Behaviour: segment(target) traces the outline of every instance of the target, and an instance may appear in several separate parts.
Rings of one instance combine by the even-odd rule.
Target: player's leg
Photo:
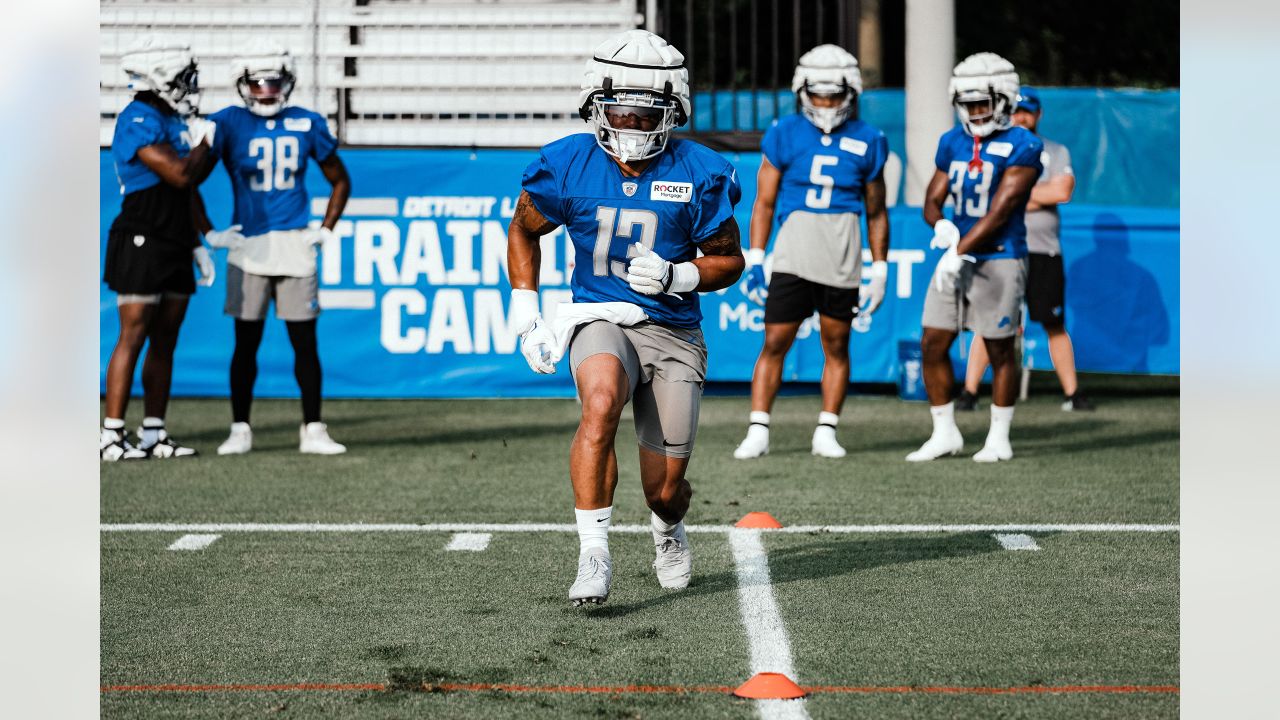
[[[303,422],[300,428],[300,451],[304,453],[332,455],[346,452],[346,447],[330,438],[327,425],[321,420],[322,386],[322,369],[318,352],[317,321],[319,311],[317,275],[273,278],[273,293],[276,303],[277,316],[285,320],[289,338],[294,352],[294,374],[300,390]]]
[[[957,281],[960,289],[948,288],[945,292],[938,289],[935,279],[931,279],[928,286],[922,318],[922,373],[929,402],[933,428],[930,438],[917,450],[909,454],[906,459],[911,462],[930,461],[946,455],[954,455],[963,448],[963,438],[954,419],[954,405],[952,398],[955,377],[950,358],[950,349],[956,338],[962,322],[961,312],[964,304],[963,293],[968,284],[967,271]]]
[[[120,327],[118,339],[108,362],[106,377],[104,418],[100,441],[100,455],[103,460],[142,459],[147,457],[146,453],[133,446],[128,440],[125,425],[125,414],[130,397],[132,382],[138,357],[146,340],[148,325],[159,301],[159,296],[120,295],[118,299],[118,312]]]
[[[643,368],[651,373],[649,381],[639,384],[634,393],[633,406],[638,445],[642,485],[651,514],[651,526],[655,549],[654,570],[661,586],[667,589],[682,589],[688,585],[692,570],[692,552],[683,522],[693,493],[691,485],[685,474],[696,436],[702,390],[706,369],[706,349],[699,332],[683,338],[664,328],[652,328],[646,331],[632,332],[629,336],[645,335],[635,340]]]
[[[975,334],[972,338],[969,349],[964,386],[962,392],[954,400],[956,410],[971,411],[977,409],[977,403],[982,379],[986,372],[989,362],[985,345],[981,336]]]
[[[998,259],[982,263],[969,294],[973,309],[971,320],[975,332],[983,337],[992,367],[993,378],[990,428],[984,446],[973,458],[978,462],[992,462],[1011,459],[1013,454],[1009,434],[1018,393],[1021,370],[1016,344],[1016,333],[1022,322],[1021,314],[1025,294],[1028,262],[1024,259]]]
[[[265,320],[272,293],[271,278],[246,272],[238,266],[227,263],[225,276],[226,292],[224,314],[234,319],[235,344],[229,371],[230,392],[233,420],[228,438],[217,449],[219,455],[248,453],[252,448],[251,411],[258,368],[256,358],[265,327]]]
[[[189,457],[197,454],[196,450],[182,445],[169,436],[165,428],[165,419],[172,380],[174,352],[190,298],[188,294],[164,293],[148,327],[148,345],[142,371],[145,415],[140,432],[140,448],[155,458]]]
[[[618,477],[614,447],[619,419],[639,376],[638,363],[635,351],[620,328],[608,322],[598,321],[584,325],[577,330],[570,349],[570,363],[581,404],[581,419],[570,448],[570,478],[573,489],[580,547],[577,578],[569,590],[570,601],[576,606],[585,603],[602,603],[608,598],[612,578],[611,561],[608,546],[608,532],[611,522],[613,496]]]
[[[811,316],[815,309],[809,287],[805,281],[793,275],[777,272],[772,275],[764,311],[764,343],[754,368],[752,379],[752,401],[747,436],[735,450],[734,457],[740,459],[751,459],[767,454],[769,447],[769,430],[771,409],[781,384],[783,363],[803,320]]]
[[[837,441],[836,430],[848,387],[850,372],[849,342],[851,331],[852,312],[848,319],[820,314],[820,336],[824,357],[824,364],[821,379],[822,410],[812,437],[811,450],[813,455],[831,458],[845,457],[846,451]],[[856,300],[856,291],[852,294]]]

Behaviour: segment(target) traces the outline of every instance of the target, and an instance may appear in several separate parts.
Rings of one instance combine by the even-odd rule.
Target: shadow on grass
[[[892,536],[842,535],[827,533],[815,533],[809,542],[799,545],[768,549],[770,577],[772,585],[836,577],[885,566],[973,556],[1004,551],[990,533],[963,533],[932,536]],[[631,604],[606,605],[590,611],[592,616],[602,618],[623,617],[637,611],[681,601],[691,596],[701,596],[736,591],[738,587],[736,572],[730,570],[700,576],[696,570],[690,585],[685,591],[665,593]],[[1037,538],[1046,537],[1052,533],[1036,534]]]

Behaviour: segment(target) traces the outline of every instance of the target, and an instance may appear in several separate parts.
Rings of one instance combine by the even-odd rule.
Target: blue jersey
[[[762,139],[762,152],[769,162],[782,172],[775,214],[778,223],[782,223],[791,212],[798,210],[816,213],[863,213],[866,183],[881,178],[888,153],[888,140],[880,130],[860,120],[847,121],[827,136],[801,114],[794,114],[775,120]]]
[[[189,137],[184,119],[175,113],[166,112],[148,103],[135,99],[124,108],[117,118],[112,145],[112,155],[123,196],[161,184],[161,179],[137,157],[138,150],[148,146],[162,144],[169,144],[181,158],[190,153]]]
[[[963,237],[986,214],[1006,169],[1019,166],[1036,168],[1037,178],[1043,170],[1041,155],[1045,145],[1036,135],[1021,127],[999,130],[981,140],[980,159],[982,163],[982,172],[971,172],[968,168],[974,153],[974,138],[958,125],[941,137],[935,160],[936,168],[948,175],[950,196],[954,204],[953,220]],[[1018,258],[1027,257],[1025,204],[1014,210],[1003,227],[999,228],[980,252],[971,253],[978,260],[1000,258]]]
[[[574,302],[629,302],[640,306],[653,321],[670,327],[697,328],[702,318],[697,293],[645,295],[631,289],[625,279],[629,259],[635,255],[633,245],[639,241],[673,264],[695,259],[697,245],[714,237],[742,195],[734,167],[718,154],[694,142],[674,138],[638,177],[627,177],[590,134],[576,134],[546,145],[524,172],[522,186],[545,218],[566,228],[575,248],[575,265],[570,283]]]
[[[223,162],[230,177],[234,195],[233,224],[241,224],[243,235],[251,237],[275,230],[292,230],[306,227],[310,218],[309,197],[304,183],[309,157],[323,163],[336,149],[337,141],[330,133],[325,119],[317,113],[298,107],[286,107],[273,117],[257,116],[242,106],[231,106],[209,116],[217,125],[212,152]]]

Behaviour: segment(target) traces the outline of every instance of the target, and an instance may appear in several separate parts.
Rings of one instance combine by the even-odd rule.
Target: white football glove
[[[539,295],[537,291],[526,289],[512,289],[507,325],[521,337],[521,351],[530,367],[535,372],[541,374],[555,374],[555,366],[551,361],[552,349],[555,344],[554,334],[541,316],[539,306]]]
[[[214,263],[206,247],[202,244],[194,248],[192,252],[194,262],[196,263],[199,275],[199,284],[205,287],[213,286],[216,276],[216,272]]]
[[[212,248],[224,248],[232,250],[241,247],[244,243],[246,238],[241,234],[242,226],[238,224],[229,227],[223,231],[212,230],[204,235],[206,241]]]
[[[858,314],[860,316],[868,316],[874,313],[881,305],[885,297],[887,281],[888,265],[887,261],[874,261],[870,267],[870,283],[862,287],[863,297]]]
[[[959,255],[956,249],[956,245],[951,245],[939,260],[934,276],[935,286],[939,292],[946,292],[948,288],[955,289],[956,281],[962,271],[965,262],[976,263],[976,258],[969,254]]]
[[[626,279],[630,287],[637,292],[647,295],[655,295],[665,292],[672,294],[694,291],[700,281],[700,275],[696,266],[692,262],[672,263],[664,259],[651,249],[638,242],[634,246],[637,255],[628,264]]]
[[[930,242],[930,249],[947,249],[956,246],[960,239],[960,234],[957,226],[950,220],[943,218],[938,221],[934,226],[934,234]]]
[[[212,148],[216,129],[216,123],[207,119],[192,116],[186,120],[186,124],[190,141],[190,145],[193,149],[202,142],[206,142]]]
[[[313,246],[321,246],[332,240],[338,240],[339,238],[335,231],[322,225],[314,228],[308,228],[306,236],[308,242]]]

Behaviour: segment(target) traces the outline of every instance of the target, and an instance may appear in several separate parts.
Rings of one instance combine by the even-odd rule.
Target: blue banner
[[[342,151],[354,183],[353,200],[337,230],[341,240],[323,248],[320,270],[322,312],[319,329],[326,395],[333,397],[523,397],[572,395],[571,379],[564,363],[555,377],[530,373],[507,326],[506,229],[518,193],[520,173],[536,152],[524,150],[347,150]],[[1179,369],[1178,302],[1179,211],[1071,204],[1063,207],[1063,244],[1068,276],[1068,327],[1075,341],[1079,368],[1086,371],[1177,373]],[[929,232],[916,208],[892,207],[889,295],[878,314],[854,322],[852,381],[893,383],[898,377],[897,341],[919,337],[924,291],[939,253],[928,249]],[[225,253],[216,251],[220,280],[211,288],[200,288],[192,300],[177,351],[173,389],[174,395],[226,395],[234,325],[223,313]],[[741,285],[701,297],[712,381],[748,381],[762,340],[762,310],[746,299]],[[296,396],[291,351],[282,323],[271,320],[259,356],[258,396]],[[546,311],[569,297],[570,242],[560,229],[543,239],[542,296]],[[806,322],[783,370],[788,380],[818,381],[823,360],[814,323]],[[202,188],[211,219],[219,229],[230,223],[230,185],[220,168]],[[727,154],[738,168],[744,191],[737,218],[744,231],[748,225],[759,153]],[[121,203],[109,155],[102,153],[101,245]],[[104,285],[101,296],[101,366],[103,374],[119,329],[114,296]],[[1034,326],[1028,333],[1029,363],[1038,368],[1050,367],[1044,336]],[[315,168],[306,178],[319,219],[329,187]]]

